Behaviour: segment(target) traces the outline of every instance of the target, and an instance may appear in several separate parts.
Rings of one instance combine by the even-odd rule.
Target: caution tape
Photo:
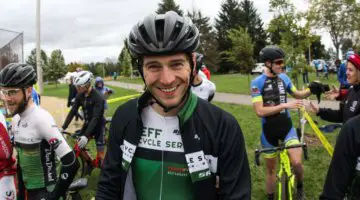
[[[314,122],[310,116],[305,110],[303,107],[302,109],[301,109],[305,118],[309,123],[311,127],[314,131],[317,136],[320,140],[323,145],[328,152],[331,157],[333,156],[334,149],[330,143],[328,141],[324,135],[319,129]]]

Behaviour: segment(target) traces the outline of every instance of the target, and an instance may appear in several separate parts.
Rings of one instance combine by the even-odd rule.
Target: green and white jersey
[[[141,138],[135,154],[133,167],[134,175],[134,183],[138,199],[143,200],[169,199],[174,200],[189,200],[193,199],[192,183],[188,168],[186,163],[183,145],[179,129],[179,120],[177,116],[165,117],[160,115],[150,106],[149,106],[143,110],[141,116],[143,123],[143,128]]]
[[[57,179],[55,160],[57,155],[60,159],[61,158],[72,150],[71,149],[62,135],[59,131],[54,119],[47,111],[38,106],[32,106],[27,108],[24,112],[19,115],[14,116],[12,122],[12,132],[14,136],[15,143],[18,154],[18,161],[20,165],[23,179],[26,189],[36,189],[43,188],[56,183]]]

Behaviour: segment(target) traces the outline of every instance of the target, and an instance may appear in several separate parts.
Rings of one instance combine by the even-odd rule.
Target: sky
[[[131,28],[140,20],[157,9],[160,0],[60,0],[41,0],[41,48],[50,56],[52,50],[61,49],[63,53],[66,63],[75,62],[79,62],[86,63],[91,62],[104,61],[107,57],[113,59],[117,58],[123,46],[123,40],[129,33]],[[35,48],[36,36],[36,0],[0,0],[0,29],[6,29],[24,33],[24,48],[25,60],[30,53],[31,49]],[[183,11],[192,10],[193,7],[202,11],[204,15],[210,17],[212,21],[217,17],[223,0],[174,0]],[[269,0],[255,0],[254,3],[266,27],[274,14],[269,12]],[[330,36],[324,32],[317,32],[323,36],[322,41],[327,48],[332,46]],[[307,10],[307,3],[303,0],[293,1],[298,10]],[[0,44],[10,35],[0,32]]]

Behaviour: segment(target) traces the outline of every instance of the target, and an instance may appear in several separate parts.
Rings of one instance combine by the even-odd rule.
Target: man
[[[356,200],[360,199],[360,137],[359,130],[360,117],[359,115],[349,120],[344,124],[338,137],[329,169],[327,175],[323,191],[320,197],[320,200],[341,200],[345,199],[352,200]]]
[[[203,62],[201,68],[202,73],[203,71],[206,76],[209,81],[211,77],[211,74],[209,70],[207,68]]]
[[[274,46],[267,46],[260,51],[260,58],[262,62],[264,62],[266,67],[263,74],[251,81],[251,89],[253,106],[257,115],[262,118],[262,126],[261,143],[264,148],[271,148],[279,145],[279,140],[284,141],[285,145],[287,146],[295,144],[299,144],[299,139],[292,123],[288,109],[296,109],[303,105],[302,100],[296,100],[291,102],[287,102],[287,96],[286,91],[296,98],[306,98],[311,94],[310,90],[316,92],[320,84],[310,84],[311,88],[301,91],[296,90],[287,74],[282,73],[284,65],[284,60],[285,54],[281,48]],[[288,149],[291,164],[295,172],[297,183],[297,199],[304,199],[305,197],[303,189],[303,166],[301,162],[302,149],[300,148]],[[265,155],[267,169],[266,174],[266,191],[269,200],[274,198],[276,178],[276,171],[277,155],[273,152]]]
[[[41,199],[48,200],[56,200],[63,196],[67,190],[77,171],[79,164],[73,152],[59,131],[53,117],[45,110],[39,106],[35,106],[31,98],[32,87],[36,82],[36,74],[33,67],[25,64],[11,63],[0,71],[0,92],[10,115],[14,116],[12,120],[12,130],[18,155],[18,161],[19,167],[18,171],[19,191],[19,199],[37,200]],[[61,166],[59,178],[57,178],[57,170],[55,160],[58,156],[61,162]]]
[[[91,72],[87,71],[79,71],[75,77],[73,83],[76,86],[78,94],[75,98],[74,104],[71,109],[62,126],[62,129],[65,130],[68,126],[74,117],[78,112],[79,107],[81,106],[84,113],[84,122],[83,126],[81,130],[81,135],[82,135],[79,139],[78,144],[80,148],[84,148],[87,144],[89,140],[93,137],[95,138],[96,142],[97,151],[96,164],[100,167],[105,154],[104,152],[105,144],[105,129],[104,106],[104,99],[102,94],[92,87],[93,76]]]
[[[214,83],[205,78],[202,78],[199,74],[199,72],[202,65],[203,67],[203,55],[198,53],[196,53],[196,69],[194,72],[194,78],[191,89],[193,93],[195,93],[198,97],[210,102],[213,98],[214,97],[216,88]]]
[[[132,100],[118,108],[112,119],[108,148],[103,167],[100,175],[96,197],[97,200],[112,199],[140,200],[147,199],[250,199],[251,189],[250,174],[243,136],[240,128],[234,117],[213,105],[197,97],[190,92],[195,62],[195,51],[199,44],[199,31],[189,18],[180,16],[172,10],[164,14],[150,15],[133,27],[130,34],[128,44],[131,54],[137,59],[139,71],[147,88],[143,95],[138,99]],[[220,176],[220,186],[219,193],[216,192],[216,175]]]
[[[96,90],[101,94],[103,95],[105,100],[104,109],[106,110],[108,107],[106,100],[109,96],[113,94],[113,90],[112,90],[104,85],[104,82],[102,78],[100,77],[96,77],[94,85]]]

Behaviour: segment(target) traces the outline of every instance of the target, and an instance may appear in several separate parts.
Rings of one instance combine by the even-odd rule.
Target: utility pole
[[[36,54],[37,72],[37,76],[38,92],[40,95],[43,94],[43,82],[41,62],[41,57],[40,38],[40,0],[37,0],[36,19]]]

